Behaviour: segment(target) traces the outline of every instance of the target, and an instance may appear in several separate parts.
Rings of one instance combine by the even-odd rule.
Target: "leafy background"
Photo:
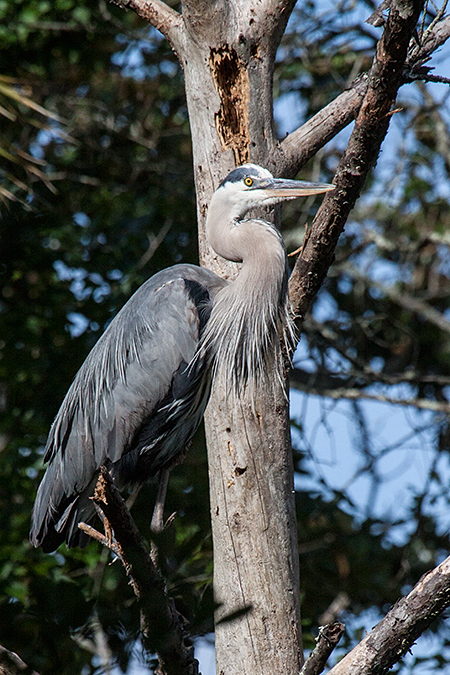
[[[42,469],[42,454],[48,429],[75,372],[109,320],[141,282],[157,270],[180,261],[198,261],[189,126],[181,73],[173,53],[158,33],[132,15],[102,1],[0,0],[1,230],[0,291],[0,643],[17,653],[42,675],[137,671],[136,661],[145,663],[138,644],[139,618],[135,600],[121,567],[93,542],[84,550],[60,548],[53,556],[31,548],[27,538],[31,508]],[[355,642],[420,575],[444,557],[448,548],[450,331],[449,177],[450,153],[448,87],[414,84],[403,88],[383,154],[339,244],[335,264],[315,303],[294,362],[292,406],[305,644],[311,648],[319,624],[339,617],[349,628],[341,651]],[[363,23],[376,5],[361,1],[303,3],[295,10],[278,55],[275,76],[276,115],[280,137],[319,110],[370,64],[380,30]],[[212,564],[206,458],[202,432],[198,434],[182,465],[172,472],[166,512],[178,515],[160,543],[170,590],[196,637],[213,631]],[[439,620],[420,647],[398,668],[402,672],[428,673],[445,667],[450,656],[445,620]],[[315,207],[309,200],[285,206],[283,231],[289,250],[298,248]],[[329,180],[349,133],[346,129],[303,169],[302,178]],[[139,494],[132,513],[146,536],[156,488],[149,484]],[[436,73],[448,66],[445,49],[436,59]],[[434,10],[431,4],[425,22],[431,21]]]

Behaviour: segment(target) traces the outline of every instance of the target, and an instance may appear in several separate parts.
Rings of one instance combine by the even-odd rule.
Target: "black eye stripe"
[[[246,177],[253,177],[254,180],[260,178],[256,167],[254,168],[251,166],[247,166],[243,167],[239,167],[231,172],[220,184],[219,187],[228,183],[243,182]]]

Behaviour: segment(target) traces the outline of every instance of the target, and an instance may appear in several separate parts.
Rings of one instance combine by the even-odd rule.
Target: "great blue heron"
[[[307,195],[326,192],[335,186],[272,178],[271,172],[252,164],[246,164],[232,171],[214,193],[208,211],[206,229],[208,241],[216,253],[230,261],[243,262],[240,274],[234,282],[228,283],[209,270],[186,264],[177,265],[156,274],[140,287],[113,320],[86,359],[76,376],[51,427],[44,459],[49,465],[39,487],[33,511],[30,538],[34,546],[42,545],[44,551],[54,551],[65,539],[69,546],[84,545],[88,538],[77,528],[80,521],[90,522],[95,513],[91,499],[100,467],[106,465],[118,486],[140,483],[172,463],[183,450],[199,425],[208,400],[212,374],[219,365],[229,374],[231,390],[237,391],[260,378],[262,373],[280,358],[279,331],[288,336],[292,329],[287,292],[287,256],[280,234],[272,224],[263,220],[243,218],[249,209]]]

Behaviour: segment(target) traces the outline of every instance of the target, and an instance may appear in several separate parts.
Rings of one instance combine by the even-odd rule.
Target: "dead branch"
[[[447,169],[450,173],[450,129],[440,111],[438,105],[424,84],[421,81],[418,85],[420,91],[425,100],[429,114],[432,120],[435,130],[435,136],[436,148],[439,154],[444,160]],[[442,239],[443,238],[441,233],[438,234]]]
[[[407,60],[407,69],[412,73],[419,71],[423,64],[429,60],[432,54],[446,42],[450,36],[450,16],[442,16],[431,24],[419,39],[412,44],[410,48]]]
[[[277,174],[285,176],[292,176],[330,140],[340,131],[353,121],[357,115],[367,91],[369,80],[368,74],[364,74],[356,79],[349,88],[345,90],[331,102],[299,128],[287,136],[280,144],[280,155],[277,161]]]
[[[115,541],[114,541],[109,537],[103,534],[91,526],[81,521],[78,525],[79,529],[89,536],[93,539],[97,541],[107,548],[111,550],[114,554],[120,557],[120,550]]]
[[[398,372],[385,372],[372,369],[367,361],[357,356],[349,349],[338,328],[326,322],[319,322],[311,314],[304,319],[304,331],[314,339],[319,338],[326,347],[331,347],[335,350],[352,366],[350,370],[338,373],[324,372],[321,368],[315,372],[305,371],[294,363],[291,373],[291,382],[294,387],[306,390],[313,387],[321,391],[345,388],[355,388],[362,389],[375,383],[390,386],[401,384],[408,384],[415,388],[425,384],[440,388],[450,386],[450,376],[435,374],[422,374],[415,369]]]
[[[324,626],[320,627],[318,635],[316,639],[316,645],[314,649],[309,655],[300,671],[299,675],[320,675],[324,669],[327,661],[330,655],[338,643],[345,629],[345,625],[339,622],[335,622]]]
[[[417,639],[429,626],[450,604],[450,556],[440,564],[440,565],[424,575],[409,594],[397,602],[388,613],[359,644],[336,665],[329,671],[329,675],[384,675],[411,647]]]
[[[198,663],[194,658],[192,648],[185,644],[186,634],[181,618],[168,595],[164,579],[152,561],[145,542],[131,516],[119,492],[112,482],[106,467],[101,467],[100,473],[93,498],[94,503],[103,511],[105,518],[105,536],[93,536],[119,555],[139,603],[142,616],[142,637],[145,648],[151,653],[157,653],[161,675],[198,675]],[[115,542],[112,546],[112,538],[108,536],[108,526],[114,534]],[[83,530],[92,535],[84,526]]]
[[[277,167],[279,175],[295,175],[304,164],[312,157],[333,137],[356,118],[368,89],[369,79],[374,80],[366,73],[361,75],[344,91],[325,107],[300,127],[288,135],[280,144],[280,155],[277,160]],[[429,73],[430,69],[424,66],[434,52],[442,46],[450,37],[450,16],[441,17],[426,30],[419,40],[411,42],[408,49],[403,76],[405,82],[421,79],[428,81],[441,81],[446,78],[438,78]],[[382,15],[382,11],[386,10],[390,4],[390,0],[382,4],[366,22],[376,25],[382,25],[386,23]],[[383,19],[380,23],[375,22],[375,18]]]
[[[450,323],[441,312],[437,310],[429,303],[422,299],[416,297],[405,291],[389,285],[378,282],[356,269],[357,268],[347,262],[340,267],[347,274],[353,278],[363,282],[368,287],[375,288],[392,301],[409,312],[416,314],[446,333],[450,333]]]
[[[399,88],[404,80],[404,70],[411,38],[415,30],[423,3],[418,0],[393,0],[383,34],[377,46],[377,50],[369,76],[369,84],[356,120],[354,129],[345,152],[339,163],[334,180],[337,189],[327,194],[314,220],[290,280],[290,289],[293,308],[300,322],[323,281],[334,258],[334,253],[339,236],[360,192],[369,171],[375,164],[389,125],[392,108]]]
[[[31,675],[39,675],[33,670],[31,671],[30,667],[15,653],[0,645],[0,675],[24,675],[24,673]]]
[[[405,407],[413,407],[421,410],[425,410],[447,414],[450,414],[450,404],[437,401],[420,398],[415,398],[403,399],[382,394],[370,394],[357,387],[346,387],[330,389],[307,385],[303,385],[298,377],[298,370],[291,381],[291,386],[296,389],[305,391],[309,394],[330,398],[337,401],[344,399],[357,401],[364,400],[390,404]]]
[[[175,49],[179,46],[179,35],[183,29],[183,24],[181,15],[161,0],[111,0],[111,2],[124,9],[129,9],[135,12],[141,18],[147,21],[164,35]]]

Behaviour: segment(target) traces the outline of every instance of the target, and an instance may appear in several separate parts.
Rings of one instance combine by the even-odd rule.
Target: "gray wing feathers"
[[[92,502],[79,503],[74,513],[74,500],[93,489],[92,482],[101,464],[117,462],[129,446],[143,422],[167,395],[180,365],[189,363],[195,352],[199,336],[199,311],[186,289],[185,278],[200,284],[214,295],[224,283],[214,274],[194,266],[180,265],[157,274],[140,287],[111,323],[90,353],[75,378],[52,425],[47,443],[45,461],[51,462],[39,488],[33,515],[31,538],[36,545],[44,538],[47,525],[58,518],[55,529],[61,531],[68,526],[71,518],[78,518],[80,509],[92,513]]]
[[[113,462],[117,461],[143,419],[167,393],[173,377],[182,360],[189,362],[193,355],[198,341],[198,327],[192,327],[184,314],[173,307],[189,305],[183,281],[178,279],[156,292],[151,288],[152,296],[141,308],[132,307],[141,299],[135,295],[130,306],[125,306],[95,346],[79,371],[65,399],[52,427],[48,442],[46,460],[50,462],[58,451],[68,470],[63,472],[70,483],[70,474],[77,477],[75,487],[78,491],[83,490],[92,475],[92,465],[99,466],[108,459]],[[159,325],[145,316],[148,310],[161,318]],[[93,462],[87,461],[90,454]]]

